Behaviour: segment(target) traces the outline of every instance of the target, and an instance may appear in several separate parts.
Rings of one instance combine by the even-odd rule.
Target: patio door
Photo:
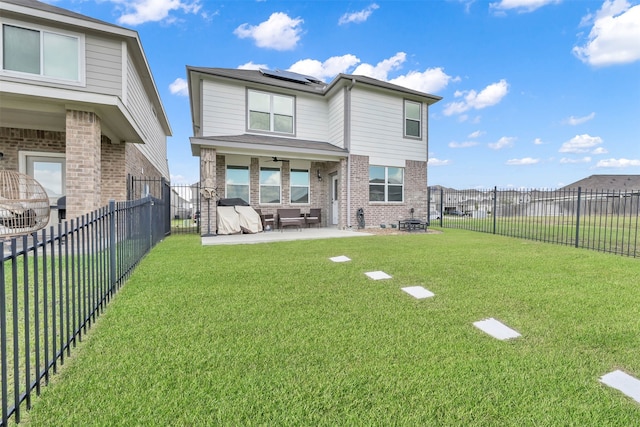
[[[47,193],[51,206],[56,206],[58,198],[62,197],[66,193],[65,186],[66,177],[65,176],[65,159],[64,154],[50,153],[26,152],[21,152],[20,155],[21,170],[28,175],[32,177],[41,184]]]
[[[332,208],[332,213],[331,222],[334,226],[338,224],[339,216],[339,202],[338,179],[338,175],[336,174],[332,176],[332,188],[331,192],[332,198],[331,196],[332,204],[331,202]]]

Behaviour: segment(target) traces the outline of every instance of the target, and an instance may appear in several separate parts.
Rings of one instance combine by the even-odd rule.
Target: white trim
[[[0,57],[4,58],[4,41],[3,36],[4,32],[1,27],[6,24],[15,27],[39,32],[41,40],[40,47],[40,65],[41,69],[39,74],[21,72],[4,69],[4,62],[0,68],[1,75],[29,80],[34,80],[67,85],[86,87],[86,81],[85,34],[67,31],[47,26],[9,19],[3,18],[0,21]],[[43,72],[43,52],[44,46],[42,40],[42,36],[43,32],[75,38],[78,42],[78,80],[65,79],[48,77]]]
[[[26,157],[46,157],[61,158],[66,159],[66,154],[64,153],[45,152],[37,151],[19,151],[19,172],[26,174]]]

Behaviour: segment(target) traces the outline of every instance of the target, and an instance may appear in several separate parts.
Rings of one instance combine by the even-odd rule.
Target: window
[[[309,186],[310,186],[309,181],[309,170],[301,169],[291,169],[290,177],[291,197],[291,203],[308,204],[309,202],[309,193],[310,195]]]
[[[278,168],[260,167],[260,177],[259,181],[260,185],[260,204],[279,204],[281,199],[281,178],[280,169]]]
[[[369,166],[369,200],[373,202],[403,202],[403,181],[404,169],[396,167]]]
[[[248,129],[253,130],[293,134],[294,132],[294,98],[289,96],[279,95],[249,90],[248,93]]]
[[[21,151],[19,154],[19,171],[32,177],[44,187],[50,201],[50,206],[55,206],[58,199],[66,194],[65,183],[66,179],[65,162],[65,155],[61,153],[51,153],[39,152]]]
[[[405,100],[404,106],[405,128],[405,136],[412,137],[421,138],[421,103],[414,102]]]
[[[227,166],[226,171],[226,198],[239,198],[250,204],[250,195],[249,186],[250,178],[248,166]]]
[[[26,28],[8,24],[2,24],[2,69],[5,71],[22,73],[54,79],[81,82],[80,62],[81,37],[36,29]]]

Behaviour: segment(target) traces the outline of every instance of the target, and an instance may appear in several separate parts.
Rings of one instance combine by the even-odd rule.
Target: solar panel
[[[263,75],[284,80],[305,84],[309,83],[313,83],[322,84],[322,81],[314,77],[301,74],[289,71],[277,69],[275,70],[262,69],[258,69]]]

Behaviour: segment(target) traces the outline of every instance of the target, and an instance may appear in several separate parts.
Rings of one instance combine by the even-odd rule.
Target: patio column
[[[216,192],[221,190],[217,189],[216,170],[216,150],[212,148],[201,147],[200,160],[201,202],[201,210],[200,223],[202,236],[215,234],[217,221],[216,212]]]
[[[66,201],[66,219],[72,219],[92,211],[100,207],[101,197],[101,124],[100,119],[94,112],[67,110],[66,115]]]

